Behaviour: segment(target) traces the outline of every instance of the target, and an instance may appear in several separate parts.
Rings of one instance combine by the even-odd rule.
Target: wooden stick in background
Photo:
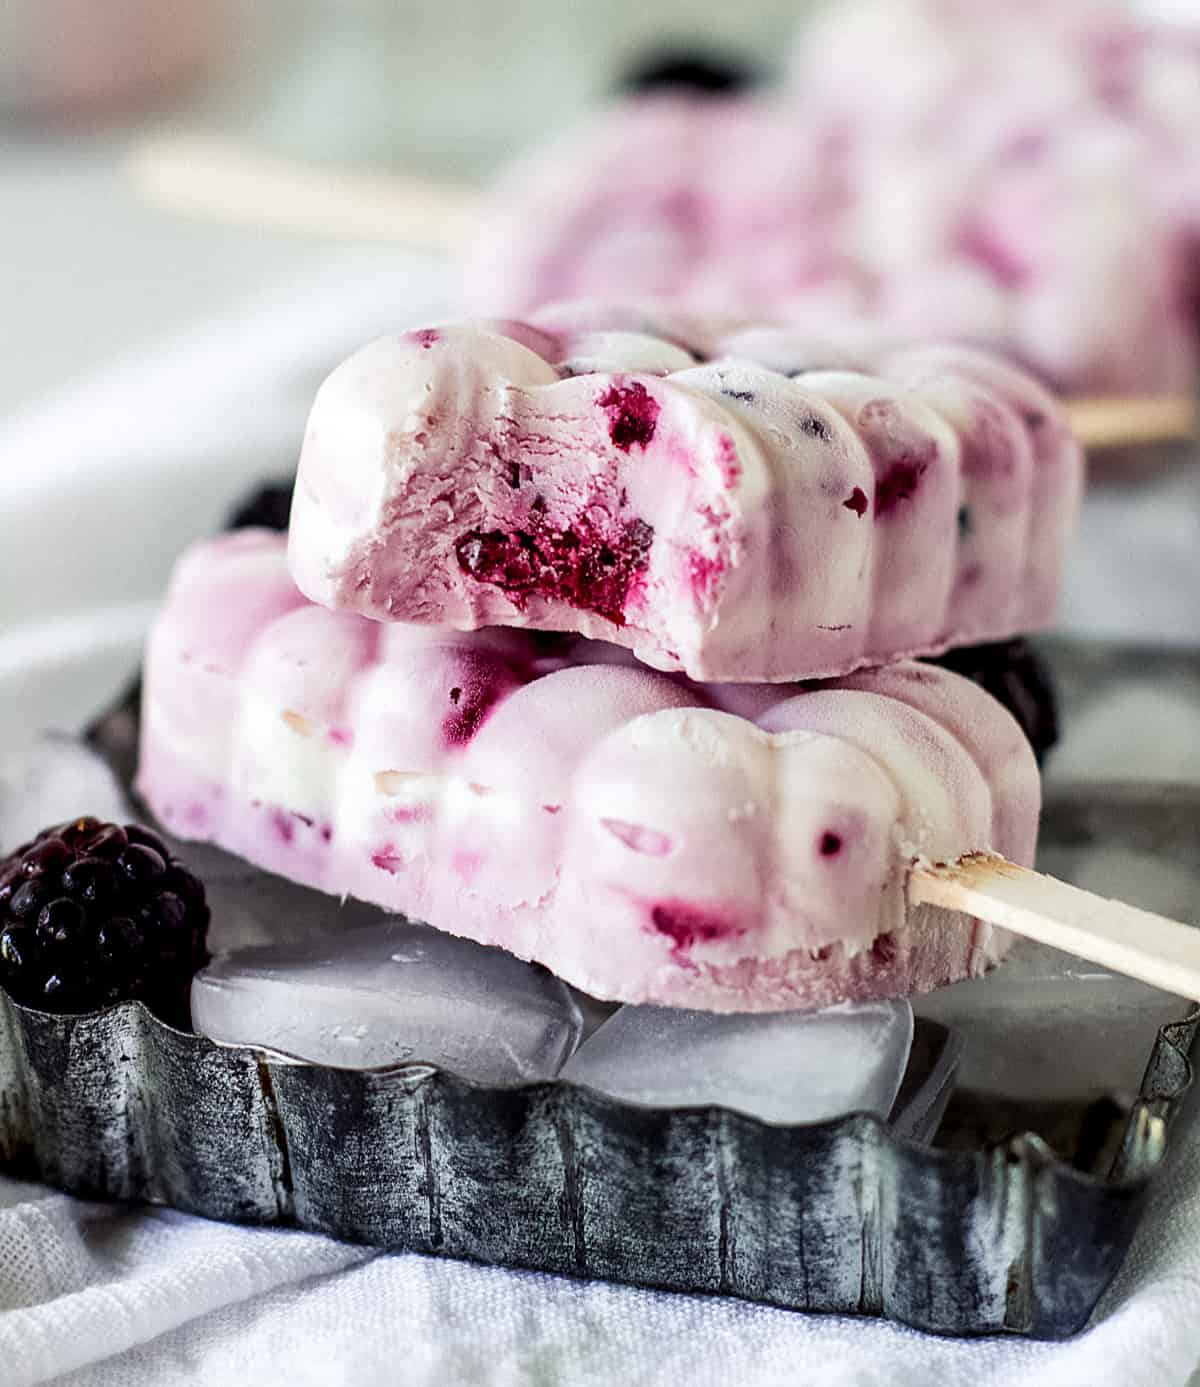
[[[453,253],[465,242],[477,215],[479,192],[466,185],[394,172],[372,172],[297,161],[214,136],[181,132],[145,137],[133,145],[126,168],[138,193],[153,205],[183,214],[302,235],[397,244],[419,249]],[[1189,395],[1133,398],[1076,398],[1065,403],[1074,431],[1089,452],[1194,439],[1198,428],[1196,403]]]
[[[974,854],[951,864],[914,867],[909,876],[908,905],[929,904],[963,912],[1182,997],[1200,1000],[1200,929],[1122,903],[1099,897],[991,854]]]
[[[1102,451],[1113,448],[1187,441],[1195,438],[1199,424],[1196,399],[1188,395],[1137,397],[1075,397],[1064,400],[1064,406],[1073,430],[1087,451]]]
[[[417,176],[349,169],[290,159],[214,136],[169,132],[136,141],[125,165],[136,191],[150,204],[187,215],[303,235],[321,236],[333,239],[396,243],[420,249],[453,251],[465,240],[476,211],[478,192],[468,187]]]

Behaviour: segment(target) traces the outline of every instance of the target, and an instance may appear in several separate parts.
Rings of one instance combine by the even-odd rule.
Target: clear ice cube
[[[211,913],[208,944],[213,955],[264,945],[278,946],[282,950],[304,948],[322,937],[336,942],[349,930],[395,919],[375,905],[329,895],[265,871],[210,844],[182,841],[163,835],[174,853],[182,857],[204,884]]]
[[[1006,961],[984,976],[912,998],[916,1015],[959,1030],[964,1044],[957,1085],[982,1097],[1035,1104],[1090,1101],[1108,1095],[1128,1102],[1136,1093],[1160,1025],[1180,1018],[1188,1008],[1185,1001],[1033,941],[1018,940]]]
[[[329,929],[308,939],[251,948],[217,958],[193,980],[192,1021],[198,1031],[219,1042],[249,1045],[325,1065],[361,1069],[426,1062],[479,1084],[503,1084],[553,1078],[580,1040],[581,1014],[564,986],[553,976],[500,951],[393,918],[377,917],[374,923]],[[326,899],[327,923],[338,907]]]
[[[838,1006],[819,1013],[797,1012],[760,1015],[720,1015],[647,1006],[624,1006],[583,1044],[561,1072],[563,1078],[615,1097],[651,1106],[676,1107],[720,1105],[778,1125],[814,1122],[862,1110],[885,1117],[891,1108],[905,1070],[913,1033],[913,1014],[907,1000]]]
[[[46,733],[0,759],[0,855],[9,854],[42,829],[83,815],[106,820],[126,821],[134,817],[128,801],[106,763],[82,743],[69,736]]]
[[[933,1141],[954,1090],[963,1047],[963,1039],[959,1032],[923,1018],[915,1018],[912,1043],[904,1075],[895,1101],[889,1113],[888,1124],[895,1133],[910,1140],[926,1143]]]

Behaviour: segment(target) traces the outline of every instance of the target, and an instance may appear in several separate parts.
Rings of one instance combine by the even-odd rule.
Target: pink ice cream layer
[[[541,963],[597,997],[721,1010],[766,1011],[912,993],[981,972],[1005,953],[1007,937],[961,915],[905,905],[906,872],[915,859],[945,860],[990,847],[1023,864],[1033,858],[1041,790],[1032,753],[1012,717],[974,684],[941,669],[906,662],[820,687],[702,686],[646,669],[613,647],[502,631],[466,634],[379,623],[308,604],[290,583],[280,536],[248,530],[196,547],[180,561],[147,650],[138,789],[165,826],[181,837],[210,840],[270,870],[336,895],[351,895]]]
[[[664,317],[624,306],[562,306],[529,323],[460,323],[377,340],[338,367],[317,393],[304,441],[291,520],[290,561],[298,587],[315,603],[372,617],[466,630],[498,625],[567,632],[621,644],[650,666],[707,681],[780,682],[819,677],[1044,627],[1053,617],[1063,559],[1078,509],[1083,460],[1057,404],[1031,377],[982,352],[933,346],[873,354],[863,345],[817,343],[789,329]]]

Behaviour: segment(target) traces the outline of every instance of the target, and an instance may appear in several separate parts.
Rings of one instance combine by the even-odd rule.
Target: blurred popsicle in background
[[[796,321],[812,329],[865,322],[900,339],[939,336],[998,346],[1064,392],[1089,399],[1078,418],[1092,444],[1139,443],[1190,435],[1198,345],[1200,198],[1189,131],[1200,108],[1200,31],[1132,18],[1126,9],[1089,0],[990,8],[973,0],[857,0],[808,13],[766,2],[727,24],[712,6],[609,7],[604,24],[530,1],[482,16],[462,44],[445,44],[446,28],[465,21],[454,3],[437,16],[358,0],[320,8],[325,20],[291,26],[282,66],[232,140],[219,129],[166,131],[137,145],[129,164],[137,189],[162,207],[280,230],[433,249],[465,263],[460,298],[473,310],[518,313],[559,298],[648,296]],[[575,114],[620,86],[628,93],[578,122]],[[743,90],[773,65],[776,91]],[[1111,396],[1138,402],[1115,414]],[[676,33],[688,42],[661,55]],[[482,45],[498,60],[479,64]]]

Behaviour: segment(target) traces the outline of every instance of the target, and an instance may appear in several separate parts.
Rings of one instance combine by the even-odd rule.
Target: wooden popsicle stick
[[[1105,899],[992,854],[972,854],[953,863],[913,867],[908,882],[909,905],[930,904],[963,912],[1190,1000],[1200,999],[1200,929],[1116,901]]]
[[[1100,451],[1113,448],[1182,441],[1194,438],[1200,424],[1195,397],[1180,395],[1129,397],[1068,397],[1062,403],[1073,432],[1087,451]]]
[[[182,132],[167,132],[137,140],[127,155],[126,170],[137,192],[152,205],[189,215],[303,235],[404,244],[414,248],[441,251],[454,250],[464,240],[475,217],[478,195],[473,189],[438,179],[344,168],[290,159],[214,136]]]

